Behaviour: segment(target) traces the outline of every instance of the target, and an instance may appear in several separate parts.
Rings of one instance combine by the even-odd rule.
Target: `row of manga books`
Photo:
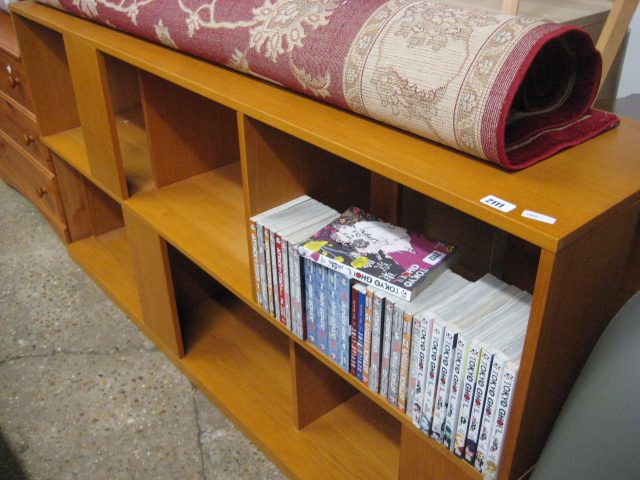
[[[372,390],[410,417],[416,426],[472,465],[488,479],[496,474],[501,452],[531,305],[531,295],[488,274],[473,283],[447,269],[410,303],[378,288],[356,282],[326,267],[305,258],[307,323],[308,340]]]
[[[341,214],[306,195],[251,218],[250,223],[257,299],[264,309],[292,330],[300,339],[308,341],[369,388],[408,415],[419,428],[490,477],[497,469],[529,313],[531,296],[489,275],[471,283],[448,268],[457,253],[457,247],[419,235],[389,224],[357,208],[351,208]]]

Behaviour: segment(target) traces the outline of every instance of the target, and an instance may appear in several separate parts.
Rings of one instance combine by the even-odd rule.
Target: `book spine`
[[[418,359],[420,345],[421,323],[421,317],[417,314],[413,319],[409,360],[409,376],[407,384],[407,406],[406,408],[407,414],[411,416],[415,397],[415,392],[417,383]]]
[[[393,317],[390,358],[389,375],[388,402],[397,407],[398,405],[399,377],[401,354],[402,335],[404,316],[404,309],[398,308],[398,304],[394,308]]]
[[[369,387],[373,392],[378,393],[380,384],[380,368],[381,358],[382,336],[382,325],[384,310],[384,296],[376,291],[373,297],[372,332],[370,368],[369,373]]]
[[[359,293],[358,315],[357,330],[357,351],[356,374],[358,380],[362,381],[363,358],[364,342],[364,329],[366,309],[366,291],[362,289]]]
[[[483,416],[480,429],[479,438],[474,465],[476,469],[481,473],[485,473],[487,456],[492,433],[492,427],[499,402],[499,396],[505,362],[498,355],[494,355],[489,378]]]
[[[316,301],[315,284],[315,272],[316,264],[307,259],[304,259],[305,296],[306,301],[305,311],[306,309],[307,339],[312,345],[317,346],[316,317],[316,312],[315,305]]]
[[[286,316],[284,274],[283,250],[282,239],[280,235],[274,233],[272,237],[275,245],[275,263],[276,273],[275,278],[278,280],[274,283],[276,295],[276,300],[278,303],[278,307],[279,313],[277,318],[285,325],[287,324]]]
[[[296,246],[288,244],[289,256],[289,272],[290,294],[292,331],[299,339],[304,340],[303,325],[303,319],[305,315],[303,313],[304,304],[302,292],[302,287],[303,283],[301,276],[301,261],[298,255]]]
[[[426,435],[431,435],[432,429],[433,416],[436,382],[441,357],[444,329],[434,318],[433,331],[431,338],[431,343],[429,347],[428,360],[426,374],[423,404],[420,416],[419,427]]]
[[[316,320],[317,342],[317,346],[322,352],[327,353],[327,333],[328,293],[326,279],[327,269],[321,266],[316,266],[315,279],[316,284],[315,288],[316,294]]]
[[[282,258],[283,272],[284,298],[285,320],[285,325],[292,331],[292,314],[291,293],[292,295],[291,287],[289,253],[289,242],[283,238],[282,241]]]
[[[391,349],[392,327],[393,323],[393,317],[394,303],[391,299],[387,298],[385,302],[383,325],[382,355],[381,359],[380,382],[380,393],[384,398],[388,398],[389,376]]]
[[[372,322],[373,310],[373,291],[367,287],[366,296],[363,343],[362,376],[362,382],[365,386],[369,386],[370,357],[371,353]]]
[[[261,287],[260,287],[262,298],[262,308],[268,313],[270,313],[269,305],[268,288],[266,263],[267,259],[265,245],[263,224],[256,223],[256,233],[258,245],[259,267],[260,283]]]
[[[259,252],[257,235],[256,228],[256,223],[254,220],[250,220],[250,231],[252,254],[253,268],[255,289],[256,293],[256,300],[258,304],[262,305],[262,292],[260,278],[260,269]]]
[[[499,466],[499,462],[504,442],[504,437],[508,423],[509,415],[514,393],[518,369],[513,365],[508,362],[503,371],[502,380],[493,426],[486,459],[486,468],[485,475],[492,479],[497,472]]]
[[[351,289],[350,323],[350,352],[349,371],[353,376],[357,377],[357,340],[359,304],[359,292],[354,283]]]
[[[443,437],[443,443],[447,449],[452,450],[454,446],[454,441],[462,395],[461,389],[463,380],[464,373],[463,369],[466,363],[467,350],[466,345],[463,339],[458,338],[456,346],[455,355],[451,380],[451,388],[449,394],[449,404],[448,404]]]
[[[349,372],[350,366],[350,339],[351,335],[350,314],[351,298],[350,300],[351,282],[346,276],[337,273],[338,299],[338,364],[347,372]]]
[[[330,270],[326,270],[329,304],[328,303],[327,327],[328,333],[327,344],[327,353],[331,360],[338,364],[338,299],[337,272]]]
[[[489,350],[483,349],[481,352],[476,383],[469,420],[469,426],[465,443],[465,460],[472,465],[474,464],[479,440],[479,436],[483,413],[493,355]]]
[[[435,395],[435,403],[432,427],[432,437],[437,441],[442,443],[443,439],[447,409],[449,400],[449,393],[451,382],[452,368],[457,342],[457,334],[445,328],[443,342],[442,353]]]
[[[279,283],[278,274],[278,265],[277,248],[275,236],[275,232],[270,229],[265,229],[265,233],[269,238],[271,261],[271,277],[272,286],[271,293],[274,309],[273,315],[276,319],[280,319]]]
[[[272,268],[272,254],[269,230],[263,226],[263,232],[265,261],[266,279],[266,286],[268,306],[268,311],[271,315],[275,315],[274,292]]]
[[[399,375],[398,398],[398,408],[403,414],[406,410],[407,400],[407,393],[409,374],[409,367],[410,353],[412,334],[413,316],[406,312],[403,315],[401,351]]]
[[[458,456],[463,458],[465,453],[465,444],[467,435],[469,428],[471,408],[477,379],[478,367],[480,359],[480,348],[468,341],[469,346],[466,365],[464,370],[464,374],[462,388],[462,396],[456,431],[454,453]],[[461,337],[459,334],[459,343]]]
[[[405,288],[400,286],[372,276],[364,273],[348,265],[344,264],[324,255],[314,255],[315,252],[308,249],[303,246],[301,249],[306,257],[326,267],[337,271],[349,277],[380,289],[385,292],[390,293],[403,299],[410,301],[413,296],[413,290]]]
[[[429,346],[431,343],[431,338],[433,322],[431,318],[425,315],[420,315],[419,320],[419,338],[416,344],[416,373],[415,392],[413,398],[411,410],[409,412],[414,424],[419,427],[423,403],[428,358]]]

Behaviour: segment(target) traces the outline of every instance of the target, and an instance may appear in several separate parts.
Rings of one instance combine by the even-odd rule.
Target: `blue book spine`
[[[315,310],[315,295],[315,272],[316,264],[308,259],[304,259],[305,296],[305,304],[307,328],[307,339],[312,345],[317,345],[316,319]]]
[[[356,375],[358,380],[362,381],[363,365],[364,341],[364,326],[365,318],[366,296],[366,290],[363,289],[363,291],[359,292],[358,313],[357,345],[357,352]]]

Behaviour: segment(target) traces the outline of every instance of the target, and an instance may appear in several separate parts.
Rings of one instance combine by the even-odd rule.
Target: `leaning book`
[[[384,291],[410,301],[430,284],[446,269],[442,267],[451,263],[456,255],[458,247],[440,241],[429,239],[422,235],[388,223],[356,207],[351,207],[336,220],[329,224],[299,245],[300,254],[320,264],[338,271],[346,276],[376,287]]]

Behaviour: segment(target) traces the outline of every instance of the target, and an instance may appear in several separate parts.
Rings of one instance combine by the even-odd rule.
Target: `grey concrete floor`
[[[0,181],[0,480],[18,479],[163,480],[183,479],[212,480],[280,480],[285,478],[155,347],[84,274],[68,256],[64,246],[35,208],[17,192]]]

